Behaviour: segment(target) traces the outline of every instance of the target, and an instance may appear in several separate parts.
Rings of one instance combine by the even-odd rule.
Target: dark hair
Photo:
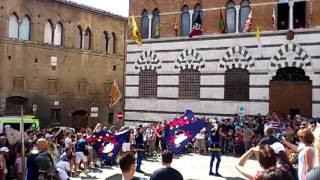
[[[266,170],[261,173],[257,178],[257,180],[285,180],[283,179],[288,180],[294,180],[294,179],[290,173],[280,168],[273,167],[271,168]]]
[[[172,163],[172,160],[173,156],[172,152],[168,151],[169,150],[165,150],[162,154],[162,162],[164,163],[168,163],[168,164]]]
[[[282,161],[287,164],[290,168],[291,169],[293,169],[292,163],[291,163],[289,158],[285,152],[284,151],[280,151],[278,155],[277,153],[277,157]]]
[[[135,157],[131,154],[127,154],[123,155],[121,158],[120,156],[119,162],[120,168],[122,172],[128,172],[130,169],[135,163]]]
[[[276,160],[276,155],[274,151],[270,146],[271,145],[262,145],[264,146],[260,146],[260,149],[258,153],[257,158],[259,163],[263,169],[268,169],[272,167],[276,166],[277,158]]]

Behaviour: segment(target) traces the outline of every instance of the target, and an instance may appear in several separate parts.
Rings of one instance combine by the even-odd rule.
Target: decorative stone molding
[[[236,68],[247,69],[248,71],[254,68],[255,68],[255,61],[246,48],[242,46],[235,46],[233,47],[228,49],[228,50],[226,53],[221,59],[218,66],[218,70],[223,71],[227,71],[225,70]]]
[[[160,60],[154,51],[150,50],[143,51],[139,58],[135,64],[135,69],[140,71],[145,70],[154,70],[161,69],[161,64]]]
[[[271,59],[269,66],[269,70],[275,70],[286,67],[295,67],[304,69],[306,67],[311,67],[311,63],[312,61],[311,57],[300,45],[296,44],[289,43],[289,44],[282,45],[280,48],[276,53]],[[288,54],[292,52],[302,59],[296,59],[295,56],[292,56],[292,59],[287,59]],[[285,59],[282,58],[285,57]]]
[[[182,51],[182,52],[177,58],[175,62],[174,67],[176,69],[183,70],[187,69],[191,69],[200,71],[201,69],[205,68],[205,62],[199,52],[194,49],[189,48]]]

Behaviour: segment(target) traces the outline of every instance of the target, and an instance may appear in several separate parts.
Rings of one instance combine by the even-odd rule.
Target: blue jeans
[[[141,171],[141,167],[143,156],[143,152],[141,151],[137,151],[137,160],[136,171]]]
[[[212,152],[211,154],[210,167],[210,171],[208,172],[212,172],[212,170],[213,164],[215,159],[217,159],[216,164],[215,168],[216,166],[216,172],[214,173],[218,173],[219,166],[221,161],[220,152]]]

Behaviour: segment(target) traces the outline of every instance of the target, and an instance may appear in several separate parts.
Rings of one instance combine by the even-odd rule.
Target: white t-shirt
[[[65,143],[65,148],[68,148],[72,142],[71,138],[67,137],[66,136]]]
[[[69,177],[67,173],[69,170],[70,172],[71,167],[70,169],[70,163],[66,161],[59,161],[56,166],[57,170],[59,173],[59,177],[63,180],[67,180]]]

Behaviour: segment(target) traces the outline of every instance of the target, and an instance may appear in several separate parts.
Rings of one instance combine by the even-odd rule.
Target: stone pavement
[[[224,176],[224,178],[220,178],[213,176],[208,175],[209,170],[210,156],[208,155],[189,154],[185,154],[177,157],[173,160],[172,167],[180,171],[183,176],[187,180],[210,180],[215,179],[240,180],[244,178],[237,172],[234,165],[238,162],[238,158],[229,156],[223,156],[220,167],[220,174]],[[100,169],[96,169],[86,174],[82,173],[78,178],[72,178],[72,180],[88,179],[111,180],[121,180],[121,172],[119,166],[109,167]],[[142,177],[148,179],[152,172],[157,169],[161,167],[160,162],[161,158],[149,158],[143,161],[142,170],[147,174],[142,174],[136,173],[135,176],[138,177]],[[259,168],[258,163],[254,160],[249,160],[246,165],[252,172],[256,172]]]

